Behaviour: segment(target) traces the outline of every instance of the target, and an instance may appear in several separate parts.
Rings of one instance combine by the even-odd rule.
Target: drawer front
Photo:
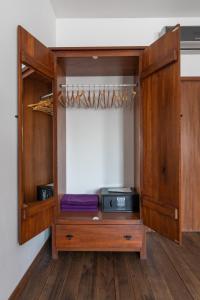
[[[56,248],[62,250],[87,250],[93,251],[97,250],[102,251],[138,251],[141,249],[143,240],[143,225],[56,225]]]

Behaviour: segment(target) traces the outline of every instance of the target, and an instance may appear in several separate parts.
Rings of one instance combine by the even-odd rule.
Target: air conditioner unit
[[[180,38],[181,50],[200,50],[200,26],[181,26],[180,29]],[[160,36],[173,29],[175,27],[171,26],[167,26],[163,28],[160,34]]]

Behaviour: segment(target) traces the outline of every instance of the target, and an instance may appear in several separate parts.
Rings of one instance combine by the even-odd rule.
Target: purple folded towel
[[[73,205],[74,206],[80,205],[83,206],[98,205],[98,195],[93,195],[81,194],[75,195],[77,194],[65,194],[61,200],[61,204]]]
[[[64,211],[96,211],[98,208],[98,195],[79,194],[65,194],[61,200],[61,210]]]
[[[61,204],[61,208],[75,208],[84,209],[91,208],[95,208],[98,206],[94,205],[85,206],[83,205],[78,205],[74,206],[76,205]]]
[[[82,212],[84,212],[82,211],[87,212],[97,211],[99,209],[96,207],[92,208],[90,207],[86,207],[82,208],[69,206],[70,207],[61,207],[61,211],[70,211],[68,212],[72,211],[72,212],[74,211],[79,212],[77,211]]]

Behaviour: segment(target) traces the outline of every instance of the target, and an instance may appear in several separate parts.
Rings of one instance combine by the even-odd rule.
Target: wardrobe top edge
[[[75,50],[80,51],[97,50],[139,50],[143,51],[146,47],[147,46],[102,46],[98,47],[93,46],[89,47],[49,47],[50,50],[55,51],[66,51]]]

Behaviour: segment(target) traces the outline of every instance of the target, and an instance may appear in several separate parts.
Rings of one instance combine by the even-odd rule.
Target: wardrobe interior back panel
[[[129,108],[95,109],[66,108],[66,140],[67,148],[66,152],[67,186],[67,193],[89,193],[96,192],[99,188],[107,186],[134,186],[134,112],[133,107]],[[117,76],[101,77],[97,76],[95,77],[67,77],[65,81],[69,84],[96,84],[108,84],[133,83],[134,77],[121,77]]]

